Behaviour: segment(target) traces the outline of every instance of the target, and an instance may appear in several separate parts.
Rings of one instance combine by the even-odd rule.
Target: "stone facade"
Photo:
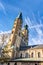
[[[33,58],[43,58],[43,49],[36,49],[38,48],[34,49],[35,48],[31,49],[33,48],[29,49],[28,49],[24,51],[25,50],[21,51],[20,51],[19,55],[22,54],[22,57],[25,57],[27,53],[28,56],[26,57],[31,58],[32,58],[32,54],[33,54]]]

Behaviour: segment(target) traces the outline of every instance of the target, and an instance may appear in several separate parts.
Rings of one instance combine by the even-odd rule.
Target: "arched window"
[[[38,52],[38,58],[40,58],[41,54],[40,56],[40,52]]]
[[[37,65],[36,63],[35,65]]]
[[[31,54],[32,59],[34,56],[33,51]]]
[[[25,58],[28,58],[29,56],[29,54],[27,52],[25,55]]]
[[[14,65],[17,65],[16,61]]]
[[[21,52],[20,58],[22,58],[22,54]]]
[[[10,65],[10,63],[7,64]]]

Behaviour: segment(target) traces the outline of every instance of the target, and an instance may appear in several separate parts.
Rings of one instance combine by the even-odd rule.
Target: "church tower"
[[[2,50],[3,56],[9,58],[13,58],[18,57],[19,53],[18,53],[20,46],[28,46],[28,25],[25,25],[23,30],[22,28],[22,24],[23,22],[22,18],[22,14],[21,12],[15,20],[14,23],[11,34],[8,44],[6,44],[6,45]]]
[[[22,36],[21,46],[28,46],[28,25],[25,25],[23,30],[22,31],[21,35],[22,33]]]
[[[3,49],[2,52],[5,54],[2,54],[6,57],[9,56],[7,57],[12,58],[14,54],[14,49],[11,47],[15,46],[15,42],[18,34],[20,34],[21,26],[22,28],[22,13],[20,13],[16,19],[15,19],[13,28],[12,29],[11,35],[8,43]]]

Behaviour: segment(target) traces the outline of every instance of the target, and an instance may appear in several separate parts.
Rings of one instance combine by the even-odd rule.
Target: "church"
[[[20,13],[16,18],[14,22],[14,23],[10,37],[8,44],[2,49],[3,57],[12,58],[13,58],[13,62],[14,60],[13,64],[11,63],[8,65],[12,64],[13,65],[43,65],[43,44],[37,45],[28,45],[28,40],[29,36],[28,38],[29,34],[28,25],[26,24],[23,29],[22,27],[23,21],[22,17],[22,13]]]

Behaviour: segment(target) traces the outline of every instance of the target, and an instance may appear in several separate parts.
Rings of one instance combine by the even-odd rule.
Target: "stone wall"
[[[20,51],[19,56],[22,52],[22,56],[24,56],[25,58],[27,52],[28,54],[28,58],[32,58],[31,56],[33,52],[33,58],[37,58],[38,58],[38,54],[40,51],[40,58],[43,58],[43,53],[42,49],[28,49],[24,51]],[[31,57],[29,57],[29,56],[30,56]]]

